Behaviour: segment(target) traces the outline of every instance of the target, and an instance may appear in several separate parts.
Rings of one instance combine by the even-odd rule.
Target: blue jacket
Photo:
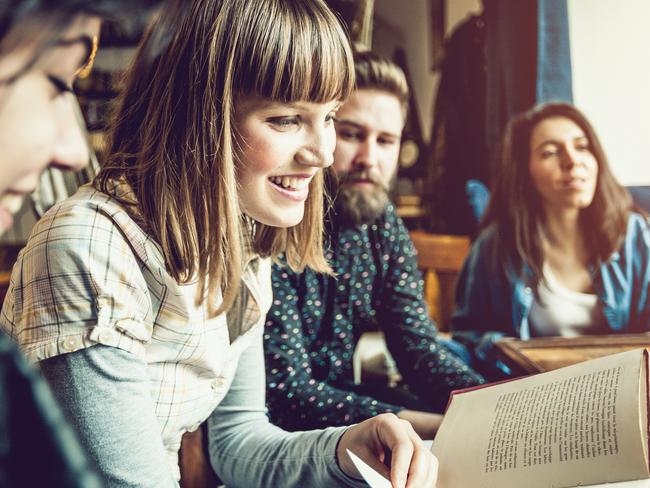
[[[498,362],[493,345],[503,335],[528,340],[531,336],[528,318],[534,299],[531,270],[525,265],[522,273],[506,274],[496,256],[496,227],[489,227],[482,232],[473,246],[460,274],[456,292],[456,310],[452,318],[452,328],[455,338],[469,349],[473,359],[473,367],[493,378],[501,376],[500,372],[509,374],[508,368]],[[621,248],[606,261],[590,270],[594,279],[594,288],[604,312],[609,333],[636,333],[650,330],[650,305],[648,297],[648,285],[650,281],[650,229],[645,218],[634,212],[629,218],[626,235]]]

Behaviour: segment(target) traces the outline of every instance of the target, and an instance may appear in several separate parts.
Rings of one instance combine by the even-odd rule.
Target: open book
[[[439,461],[439,475],[437,488],[539,488],[583,487],[650,488],[648,412],[648,352],[643,348],[600,358],[521,379],[454,392],[432,448]],[[382,486],[376,478],[371,479],[362,471],[373,488]]]
[[[634,480],[646,480],[619,486],[650,486],[648,450],[648,352],[643,348],[592,360],[545,373],[499,384],[454,393],[432,448],[440,463],[438,488],[489,487],[510,488],[520,487],[537,488],[585,486]]]

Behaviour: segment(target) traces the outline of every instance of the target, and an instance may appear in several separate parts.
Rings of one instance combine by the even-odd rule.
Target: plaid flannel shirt
[[[165,447],[174,471],[178,477],[177,454],[183,433],[196,429],[210,414],[226,394],[235,372],[240,354],[262,334],[264,319],[271,302],[270,261],[256,257],[248,247],[243,254],[249,257],[243,276],[244,291],[241,314],[229,313],[210,318],[205,306],[195,306],[196,285],[179,285],[166,269],[160,247],[136,222],[131,214],[112,197],[86,185],[70,198],[53,207],[36,225],[25,248],[20,254],[14,268],[0,319],[0,326],[16,339],[29,359],[38,361],[98,344],[117,347],[141,357],[149,364],[150,390]],[[228,329],[242,331],[238,337],[231,337]],[[242,320],[235,327],[229,321]]]

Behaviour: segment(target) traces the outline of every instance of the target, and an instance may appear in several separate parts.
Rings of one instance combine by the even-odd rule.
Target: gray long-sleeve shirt
[[[99,345],[42,361],[41,367],[68,416],[79,432],[83,443],[112,487],[165,487],[178,486],[169,467],[161,438],[160,427],[155,415],[146,373],[146,363],[135,355],[113,347]],[[265,407],[263,351],[261,336],[241,356],[235,377],[227,395],[209,419],[209,441],[211,462],[216,472],[229,488],[281,486],[287,487],[366,486],[346,476],[336,463],[336,445],[345,428],[332,428],[319,431],[288,433],[269,423]]]

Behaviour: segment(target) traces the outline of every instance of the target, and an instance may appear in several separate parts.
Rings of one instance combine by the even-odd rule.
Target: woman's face
[[[529,169],[533,183],[539,194],[546,210],[583,209],[590,205],[593,199],[596,187],[598,171],[598,163],[591,149],[589,140],[583,130],[569,118],[561,116],[546,118],[535,126],[531,134]]]
[[[317,172],[332,164],[336,138],[333,117],[340,104],[337,100],[326,103],[301,102],[285,103],[272,101],[255,97],[244,97],[237,102],[236,130],[239,136],[238,166],[239,200],[243,212],[258,222],[275,227],[289,227],[297,225],[303,219],[305,203],[310,190],[310,183]]]
[[[25,41],[16,49],[0,58],[0,149],[0,234],[13,224],[11,214],[19,208],[24,197],[35,189],[41,173],[49,165],[65,169],[78,170],[87,164],[89,157],[85,133],[78,121],[73,108],[71,86],[78,70],[88,60],[93,36],[98,36],[100,21],[93,17],[79,16],[63,33],[58,40],[42,50],[25,35]],[[19,24],[14,29],[22,28]]]

